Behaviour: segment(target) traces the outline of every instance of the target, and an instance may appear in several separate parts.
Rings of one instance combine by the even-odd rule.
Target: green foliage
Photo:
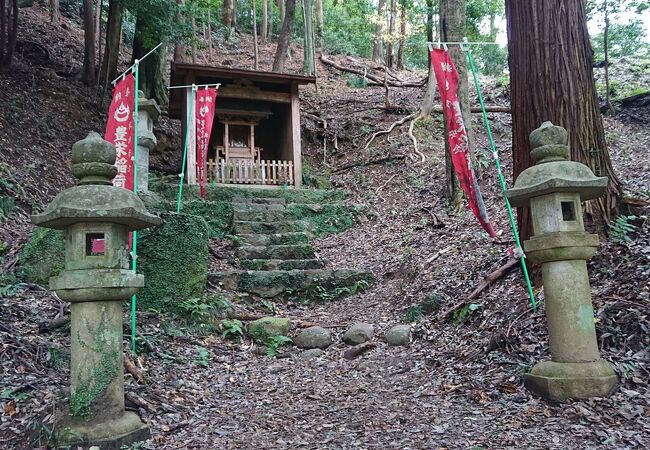
[[[19,255],[19,264],[18,275],[24,280],[41,285],[47,286],[49,282],[49,278],[57,275],[64,269],[64,261],[65,249],[64,234],[61,230],[56,230],[39,227],[35,227],[31,236]]]
[[[350,228],[354,225],[354,218],[348,207],[344,204],[339,203],[335,204],[325,204],[315,207],[311,205],[299,204],[290,205],[287,210],[295,220],[305,220],[309,225],[310,230],[319,235],[342,232]]]
[[[503,76],[508,66],[508,51],[506,47],[502,47],[498,45],[483,45],[471,50],[475,60],[477,71],[483,74],[498,77]]]
[[[223,237],[232,233],[233,221],[233,207],[232,203],[223,201],[219,202],[214,202],[199,200],[184,202],[181,209],[182,213],[203,217],[208,225],[210,237]]]
[[[331,54],[346,54],[367,57],[372,55],[374,24],[370,21],[371,16],[376,13],[376,7],[371,0],[356,0],[338,1],[335,7],[332,0],[324,0],[324,21],[325,27],[324,31],[325,51]]]
[[[347,86],[351,88],[365,88],[369,86],[369,84],[367,78],[356,76],[347,76]]]
[[[405,323],[410,323],[415,322],[425,315],[431,314],[439,309],[442,301],[442,297],[439,293],[433,292],[426,296],[426,297],[422,302],[410,306],[406,311],[403,319]]]
[[[370,282],[366,280],[359,280],[347,286],[330,286],[323,284],[321,279],[315,278],[311,284],[307,287],[301,297],[304,304],[305,303],[315,302],[320,303],[328,303],[344,296],[357,294],[355,293],[366,290],[369,286]],[[284,293],[291,294],[288,290]]]
[[[277,336],[269,337],[266,342],[265,347],[266,351],[266,355],[270,358],[274,358],[277,354],[279,347],[287,345],[292,343],[292,339],[286,336],[281,335]]]
[[[455,311],[452,316],[452,322],[457,325],[461,324],[471,313],[478,310],[481,306],[480,304],[473,303],[467,304],[460,308]]]
[[[609,230],[613,240],[618,243],[622,245],[629,245],[634,242],[630,235],[633,232],[638,228],[629,221],[636,219],[636,216],[619,215],[611,224]]]
[[[403,321],[406,323],[410,323],[415,322],[421,318],[424,315],[422,306],[420,304],[412,305],[406,310]]]
[[[240,320],[234,319],[225,319],[221,321],[221,326],[223,330],[222,335],[223,339],[233,339],[239,341],[243,337],[244,333],[244,329],[243,324]]]
[[[204,347],[200,346],[196,348],[196,356],[194,360],[195,364],[196,364],[202,367],[207,367],[209,364],[209,351]]]
[[[646,58],[650,57],[650,45],[645,41],[646,34],[646,30],[644,25],[641,20],[637,19],[627,23],[615,23],[610,26],[608,34],[608,56],[610,60],[625,57],[642,58]],[[604,32],[600,32],[592,37],[592,45],[594,52],[594,61],[599,62],[604,60]]]
[[[317,189],[332,189],[331,173],[327,172],[321,173],[317,172],[310,166],[306,164],[303,164],[303,186],[308,187],[313,187]]]
[[[15,285],[3,285],[5,286],[0,285],[0,298],[8,298],[15,297],[21,292],[21,288],[19,286]]]
[[[200,318],[204,317],[209,314],[210,307],[208,304],[202,301],[202,298],[190,298],[179,302],[178,308],[181,312],[186,314],[193,318]]]
[[[12,216],[16,209],[15,201],[13,197],[0,196],[0,223],[6,219]]]
[[[182,311],[179,306],[184,300],[201,297],[207,280],[208,246],[209,230],[204,218],[185,214],[165,214],[163,226],[143,231],[139,236],[139,268],[145,277],[145,286],[138,294],[138,301],[143,307],[160,311]]]

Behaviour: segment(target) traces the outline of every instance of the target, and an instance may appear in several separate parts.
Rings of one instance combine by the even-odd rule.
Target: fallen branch
[[[147,384],[148,381],[144,374],[127,355],[124,355],[124,367],[127,372],[133,376],[136,381],[140,384]]]
[[[335,173],[339,173],[347,170],[352,168],[376,164],[382,164],[390,161],[397,160],[402,160],[407,157],[404,155],[397,155],[384,157],[378,159],[365,161],[359,161],[342,166],[333,171]]]
[[[244,322],[249,322],[261,319],[268,316],[267,315],[255,314],[234,314],[228,314],[228,318],[232,320],[232,319],[237,320]],[[319,326],[317,323],[309,322],[294,318],[287,317],[295,327],[300,328],[307,328],[315,326]]]
[[[158,408],[156,407],[150,402],[138,396],[134,393],[126,390],[125,395],[125,399],[129,402],[136,406],[145,410],[153,414],[158,412]]]
[[[388,129],[379,131],[374,133],[365,145],[364,150],[367,150],[370,144],[379,136],[386,134],[390,134],[395,127],[403,125],[406,122],[415,118],[419,113],[413,113],[406,116],[401,119],[394,122]]]
[[[54,319],[48,322],[43,322],[39,324],[39,333],[42,334],[49,332],[62,327],[66,325],[70,322],[70,315],[57,315]]]
[[[325,64],[344,72],[354,73],[355,74],[363,77],[368,80],[370,84],[381,86],[385,85],[384,81],[381,77],[371,74],[366,70],[361,70],[342,66],[333,60],[329,59],[323,54],[321,54],[320,60]],[[415,82],[410,81],[408,82],[386,81],[388,85],[394,87],[420,87],[424,86],[426,79]]]
[[[345,351],[343,357],[346,359],[351,360],[376,347],[375,343],[369,341],[352,347]]]
[[[465,305],[466,303],[479,297],[480,293],[497,280],[505,275],[517,265],[519,264],[519,259],[511,258],[501,267],[487,275],[471,293],[468,298],[454,305],[445,312],[442,316],[443,320],[446,320],[453,315],[454,312]]]

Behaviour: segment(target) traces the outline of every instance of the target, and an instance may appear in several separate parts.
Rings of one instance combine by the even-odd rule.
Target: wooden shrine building
[[[189,63],[172,63],[171,86],[221,83],[217,96],[214,122],[208,151],[207,178],[209,183],[214,182],[219,184],[282,185],[301,186],[302,178],[299,85],[315,83],[315,77],[198,65]],[[170,90],[169,117],[182,120],[183,136],[185,135],[190,88]],[[192,144],[188,150],[186,179],[189,184],[197,184],[196,149]],[[194,126],[190,126],[190,142],[195,143]]]

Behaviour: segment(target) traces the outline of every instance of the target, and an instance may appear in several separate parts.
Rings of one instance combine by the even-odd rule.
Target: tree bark
[[[226,27],[230,29],[230,33],[232,33],[236,27],[235,1],[236,0],[223,0],[222,17],[222,24]]]
[[[609,180],[608,188],[604,197],[588,202],[585,209],[588,214],[599,216],[607,220],[617,213],[622,192],[621,182],[614,172],[606,143],[593,74],[593,55],[589,39],[584,1],[566,2],[558,0],[533,0],[526,2],[515,0],[506,0],[506,10],[511,92],[514,174],[514,178],[532,165],[528,135],[545,121],[550,121],[567,129],[572,160],[586,164],[599,176],[607,176]],[[518,209],[518,224],[522,238],[527,239],[532,234],[528,209]]]
[[[50,0],[50,20],[51,24],[58,26],[60,25],[60,19],[59,0]]]
[[[261,39],[261,43],[265,45],[267,37],[268,31],[268,0],[262,0],[262,18]]]
[[[0,0],[0,70],[10,65],[16,46],[18,30],[18,17],[19,11],[18,4],[18,0],[8,0],[8,8],[6,0]]]
[[[398,47],[396,68],[399,70],[404,70],[404,50],[406,30],[406,2],[402,0],[402,4],[400,10],[400,28],[399,43]]]
[[[163,71],[165,66],[167,47],[164,43],[158,50],[152,53],[144,60],[139,64],[139,90],[141,90],[146,98],[155,100],[161,106],[167,105],[168,99],[167,90],[164,81],[164,75]],[[133,44],[133,50],[131,63],[148,53],[154,47],[146,45],[143,36],[143,30],[150,28],[146,21],[151,17],[143,13],[138,15],[136,19],[136,25]],[[154,41],[161,41],[160,36]]]
[[[103,0],[97,0],[97,4],[95,13],[96,37],[96,43],[98,56],[97,57],[97,65],[101,64],[102,58],[102,31],[101,14],[103,6]]]
[[[295,11],[295,0],[286,0],[284,18],[278,41],[272,71],[277,72],[284,72],[284,65],[290,40],[292,34]]]
[[[466,33],[466,0],[440,0],[440,38],[442,42],[460,42]],[[466,129],[471,158],[473,161],[474,143],[474,137],[471,123],[470,106],[468,88],[468,76],[466,56],[458,45],[451,45],[449,49],[449,53],[459,74],[458,96],[464,123]],[[462,198],[462,192],[459,188],[451,161],[450,151],[447,136],[447,130],[445,124],[446,177],[447,181],[447,195],[454,200],[454,205],[458,207]]]
[[[428,42],[433,42],[434,40],[434,0],[426,0],[427,10],[426,34]]]
[[[256,0],[252,0],[252,9],[253,31],[253,35],[254,57],[254,70],[258,70],[258,61],[259,55],[258,46],[257,23],[257,15]]]
[[[272,37],[273,31],[273,0],[266,0],[267,6],[267,34],[266,39],[270,41]]]
[[[117,76],[117,70],[121,37],[122,23],[122,6],[120,0],[110,0],[108,6],[108,17],[105,44],[105,49],[99,76],[99,83],[103,88],[103,96],[107,89],[108,84]]]
[[[323,0],[315,0],[316,14],[317,18],[316,25],[316,35],[315,44],[318,49],[322,49],[324,45],[324,19]]]
[[[179,41],[177,41],[174,46],[173,61],[178,62],[186,62],[186,49],[184,45]],[[185,18],[183,14],[179,11],[177,15],[177,20],[180,25],[185,24]],[[185,0],[176,0],[176,4],[181,7],[185,5]]]
[[[213,48],[211,22],[211,13],[209,8],[208,7],[207,14],[207,27],[208,38],[209,57],[211,61],[213,57]]]
[[[93,1],[91,0],[84,0],[83,5],[84,38],[84,59],[81,76],[81,80],[88,85],[94,85],[96,80],[95,73],[95,29]]]
[[[373,50],[372,61],[379,63],[383,63],[383,35],[386,0],[379,0],[378,5],[377,14],[378,12],[378,19],[375,25],[374,35]]]
[[[397,0],[391,0],[391,5],[389,23],[388,35],[388,39],[386,49],[386,55],[385,59],[387,67],[392,68],[394,64],[393,49],[393,41],[395,29],[395,22],[397,14]]]
[[[313,27],[312,10],[312,5],[311,0],[302,0],[304,28],[304,40],[303,51],[304,49],[303,73],[307,75],[314,75],[315,64],[314,57]]]
[[[284,23],[286,6],[285,1],[286,0],[277,0],[278,7],[280,12],[280,26],[281,28]]]
[[[609,6],[607,1],[605,1],[603,6],[604,10],[604,34],[603,38],[604,60],[604,72],[605,80],[606,100],[608,109],[610,114],[614,115],[615,113],[614,107],[611,101],[610,83],[609,76],[609,60],[608,55],[609,51],[608,44],[608,40],[610,24],[609,15]]]
[[[195,14],[193,10],[191,13],[191,30],[192,34],[191,49],[191,60],[193,64],[196,64],[197,60],[197,51],[196,38],[197,40],[196,31],[196,23]]]

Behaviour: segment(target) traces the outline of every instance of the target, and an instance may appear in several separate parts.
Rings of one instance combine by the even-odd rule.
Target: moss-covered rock
[[[44,286],[49,286],[49,278],[58,275],[64,268],[65,243],[63,231],[39,227],[35,227],[31,236],[19,255],[19,266],[18,273],[20,277],[26,281]]]
[[[297,204],[292,204],[287,206],[288,215],[293,219],[302,221],[307,224],[308,229],[318,235],[322,235],[341,232],[351,228],[354,224],[354,217],[350,209],[344,203],[326,203],[321,205]]]
[[[202,295],[207,278],[209,228],[205,220],[201,217],[185,214],[168,213],[163,215],[164,224],[152,230],[146,230],[140,234],[138,249],[139,251],[138,272],[145,274],[145,286],[138,294],[139,303],[146,308],[162,311],[172,311],[176,309],[179,302],[184,300]]]
[[[232,234],[233,230],[233,206],[231,202],[227,201],[211,201],[195,200],[182,203],[182,213],[203,217],[209,226],[210,237],[221,237],[227,234]]]
[[[278,317],[263,317],[263,318],[253,321],[248,324],[248,334],[254,341],[261,344],[265,344],[269,338],[277,336],[285,336],[288,334],[291,327],[291,323],[289,319]]]

